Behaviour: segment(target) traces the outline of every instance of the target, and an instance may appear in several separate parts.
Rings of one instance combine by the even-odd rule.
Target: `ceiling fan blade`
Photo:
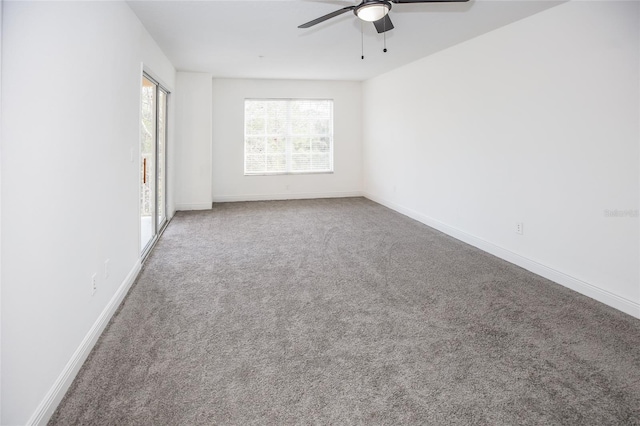
[[[298,28],[308,28],[325,21],[332,18],[340,15],[349,11],[353,10],[357,6],[350,6],[338,10],[308,22],[299,26]]]
[[[470,0],[387,0],[392,3],[397,4],[421,3],[433,3],[452,2],[466,2]]]
[[[383,33],[387,31],[391,30],[395,27],[394,26],[389,17],[388,14],[381,19],[377,21],[373,22],[374,25],[378,33]]]

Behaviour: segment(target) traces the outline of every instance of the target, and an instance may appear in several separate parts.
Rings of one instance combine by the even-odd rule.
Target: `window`
[[[245,104],[245,142],[244,169],[245,175],[254,175],[296,173],[317,173],[333,171],[333,100],[285,99],[246,99]]]

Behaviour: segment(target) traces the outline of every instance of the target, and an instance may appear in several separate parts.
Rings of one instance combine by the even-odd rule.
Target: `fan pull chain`
[[[360,21],[361,27],[361,59],[364,60],[364,40],[363,27],[363,23],[364,22]]]
[[[383,22],[383,35],[384,45],[383,52],[385,53],[387,52],[386,41],[386,18]]]

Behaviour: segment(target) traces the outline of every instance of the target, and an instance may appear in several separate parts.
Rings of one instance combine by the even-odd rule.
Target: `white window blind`
[[[292,99],[245,99],[245,144],[244,167],[245,175],[264,174],[333,172],[333,100]]]

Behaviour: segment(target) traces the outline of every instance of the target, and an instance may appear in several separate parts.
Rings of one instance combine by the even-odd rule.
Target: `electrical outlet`
[[[97,290],[97,273],[94,273],[91,278],[92,291],[92,295],[94,295]]]
[[[109,278],[110,274],[110,263],[109,265],[110,260],[108,258],[104,263],[104,278],[105,280]]]
[[[523,223],[521,222],[517,222],[516,225],[516,233],[522,235],[523,235]]]

